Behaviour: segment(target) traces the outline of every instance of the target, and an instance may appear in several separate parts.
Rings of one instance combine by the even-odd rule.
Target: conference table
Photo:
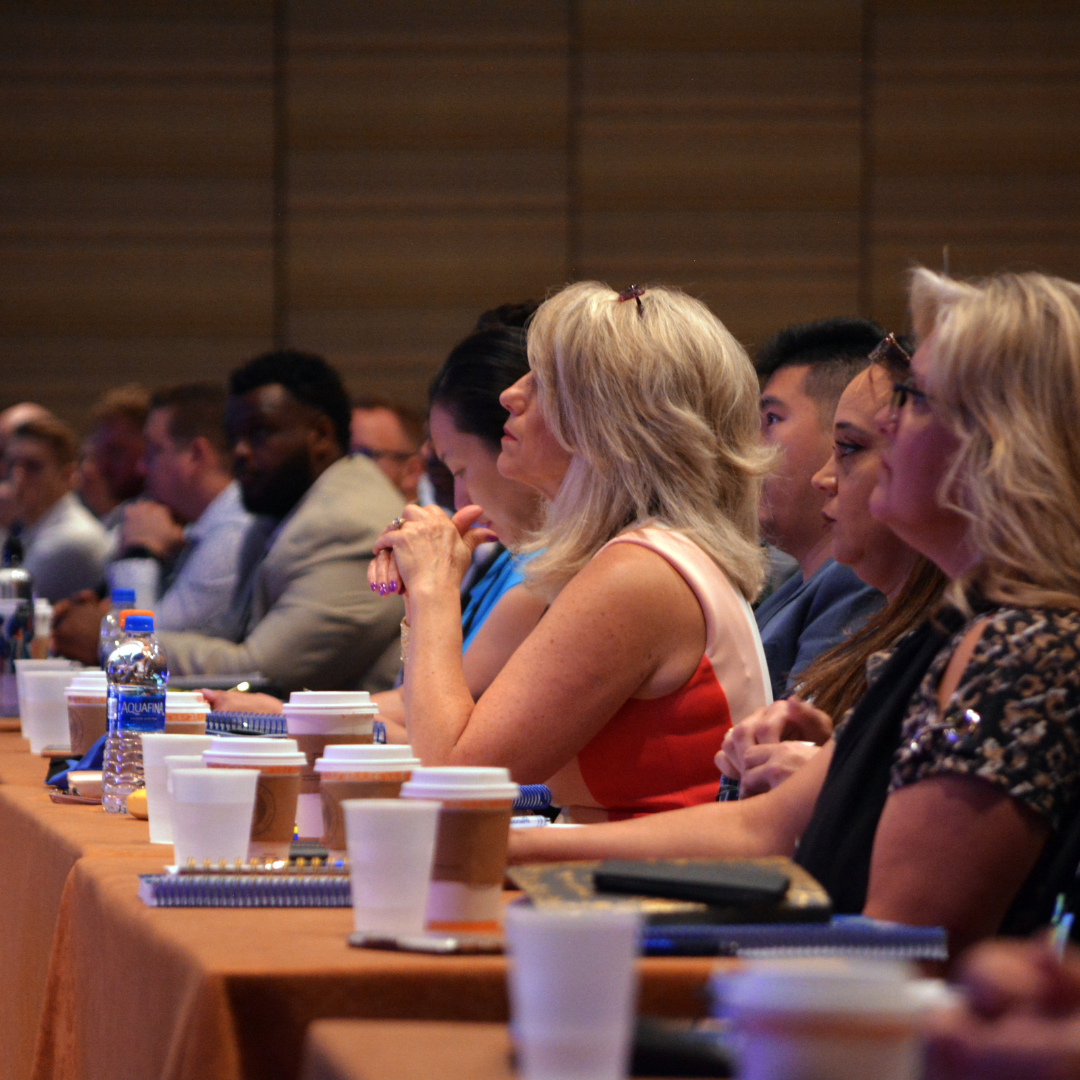
[[[0,1077],[39,1080],[295,1080],[300,1074],[305,1035],[313,1020],[345,1019],[504,1023],[508,1017],[503,956],[434,956],[354,949],[346,943],[352,915],[349,909],[227,909],[146,907],[138,896],[139,873],[158,873],[171,859],[172,847],[149,844],[147,822],[106,814],[99,806],[55,804],[44,787],[45,761],[33,756],[12,723],[0,720],[0,888],[6,925],[0,939]],[[707,1014],[706,984],[715,962],[704,959],[642,959],[640,1010],[662,1016],[693,1017]]]

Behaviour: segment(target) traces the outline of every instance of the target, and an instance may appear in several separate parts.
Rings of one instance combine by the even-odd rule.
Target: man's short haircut
[[[297,400],[328,417],[333,423],[336,440],[344,453],[348,453],[351,415],[350,401],[339,373],[324,359],[318,355],[290,349],[280,349],[258,356],[232,372],[229,382],[230,395],[239,396],[267,385],[280,384]]]
[[[138,384],[130,383],[107,391],[95,404],[90,411],[90,417],[93,427],[97,428],[114,421],[126,422],[141,433],[146,421],[150,407],[150,395],[147,389]]]
[[[426,418],[422,413],[414,409],[386,398],[372,395],[368,395],[353,399],[353,410],[371,411],[384,409],[392,413],[400,424],[413,451],[418,453],[426,439]]]
[[[74,431],[62,421],[54,417],[43,417],[27,421],[17,426],[12,433],[11,439],[33,439],[45,444],[57,464],[62,467],[73,464],[76,459],[78,445]]]
[[[755,366],[762,388],[777,371],[786,367],[808,366],[802,390],[821,407],[822,415],[828,414],[830,427],[832,414],[843,390],[854,377],[868,366],[868,355],[885,336],[885,331],[872,320],[850,317],[838,317],[788,327],[778,333],[761,347],[755,359]]]
[[[204,437],[220,455],[228,457],[229,446],[225,431],[224,414],[227,395],[223,384],[207,383],[184,384],[156,390],[150,399],[150,410],[169,409],[168,429],[171,439],[180,447],[187,447],[195,438]]]

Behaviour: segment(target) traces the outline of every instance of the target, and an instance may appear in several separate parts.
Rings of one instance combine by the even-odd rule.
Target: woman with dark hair
[[[540,497],[528,486],[502,477],[496,466],[508,412],[498,401],[501,394],[529,372],[524,330],[490,320],[454,348],[431,383],[429,429],[435,453],[453,475],[456,507],[478,504],[484,509],[476,524],[493,532],[500,544],[463,600],[462,622],[463,650],[462,667],[471,692],[478,695],[484,691],[509,657],[537,623],[547,603],[524,587],[519,562],[512,552],[525,543],[541,521]],[[390,741],[404,741],[404,707],[400,688],[374,695]],[[280,711],[280,702],[265,695],[205,691],[215,709]]]
[[[432,381],[429,393],[429,430],[435,453],[454,477],[454,503],[457,510],[474,503],[485,511],[474,525],[492,530],[500,545],[463,600],[462,627],[464,654],[474,653],[464,666],[472,692],[479,694],[539,619],[546,604],[523,586],[520,560],[512,553],[524,544],[541,521],[540,497],[531,488],[503,477],[496,468],[504,427],[510,414],[499,402],[500,395],[528,372],[525,331],[514,326],[496,325],[475,332],[456,346]]]

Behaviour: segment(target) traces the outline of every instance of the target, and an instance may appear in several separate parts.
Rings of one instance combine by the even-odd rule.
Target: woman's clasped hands
[[[484,515],[481,506],[471,505],[463,508],[450,518],[440,507],[411,504],[387,527],[374,544],[375,555],[368,567],[369,586],[381,595],[420,593],[448,585],[458,589],[476,548],[481,544],[496,538],[490,529],[472,526]]]
[[[809,760],[832,734],[832,720],[825,713],[797,697],[790,697],[759,708],[729,730],[715,759],[717,767],[724,776],[740,781],[740,795],[744,798],[771,790]]]

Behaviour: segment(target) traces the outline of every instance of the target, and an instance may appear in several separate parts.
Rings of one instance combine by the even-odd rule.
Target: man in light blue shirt
[[[128,505],[120,533],[122,551],[141,550],[172,562],[164,578],[162,591],[154,609],[158,630],[189,630],[238,641],[241,629],[230,617],[230,603],[238,579],[241,545],[249,529],[260,526],[258,520],[244,509],[238,485],[231,478],[231,457],[224,430],[225,387],[212,384],[187,384],[155,393],[145,428],[146,447],[143,462],[146,499]]]

